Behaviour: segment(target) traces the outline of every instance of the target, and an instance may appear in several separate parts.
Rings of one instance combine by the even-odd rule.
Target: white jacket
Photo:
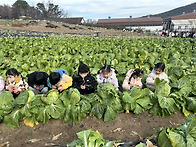
[[[107,82],[114,83],[114,86],[115,90],[118,90],[118,86],[119,88],[118,84],[118,80],[116,76],[115,70],[112,68],[110,74],[111,75],[107,78],[104,78],[103,76],[102,69],[99,73],[99,75],[98,73],[96,77],[97,79],[98,85],[102,86]]]
[[[158,78],[161,80],[163,79],[167,81],[168,84],[169,82],[169,80],[167,74],[164,72],[160,73],[162,74],[157,75],[154,69],[152,71],[148,76],[146,80],[146,84],[149,85],[154,85],[155,79]]]

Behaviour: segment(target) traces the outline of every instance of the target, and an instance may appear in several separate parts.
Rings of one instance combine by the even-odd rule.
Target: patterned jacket
[[[27,82],[23,79],[22,80],[21,76],[17,76],[19,77],[13,82],[8,82],[10,81],[6,80],[6,89],[7,91],[9,87],[17,88],[19,92],[29,89],[27,88],[29,87]]]

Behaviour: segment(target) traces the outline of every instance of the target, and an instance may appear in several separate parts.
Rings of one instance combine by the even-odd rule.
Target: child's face
[[[106,78],[108,78],[110,76],[110,72],[104,71],[103,73],[103,77]]]
[[[79,75],[83,78],[85,78],[88,74],[89,72],[85,73],[79,73]]]
[[[14,82],[17,78],[19,76],[15,75],[16,76],[11,75],[7,75],[7,80],[10,82]]]
[[[156,71],[154,72],[158,75],[162,73],[163,71],[161,69],[157,68],[154,70]]]

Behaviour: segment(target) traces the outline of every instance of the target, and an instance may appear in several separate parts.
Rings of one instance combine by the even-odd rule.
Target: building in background
[[[85,22],[89,24],[96,24],[98,22],[95,20],[91,19],[87,19]]]
[[[132,18],[132,16],[128,17],[130,18],[117,18],[113,19],[110,17],[107,18],[109,19],[99,19],[97,23],[98,25],[103,26],[111,26],[122,27],[134,30],[135,29],[141,29],[145,31],[155,31],[162,30],[163,26],[163,19],[160,17],[152,17],[148,16],[146,17]]]
[[[196,31],[196,14],[195,10],[191,13],[186,13],[188,14],[182,13],[182,15],[180,15],[169,18],[164,19],[163,26],[163,30],[167,30],[171,32],[177,31],[178,32],[191,32]]]

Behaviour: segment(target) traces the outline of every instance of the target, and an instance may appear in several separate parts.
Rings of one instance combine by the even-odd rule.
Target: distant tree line
[[[71,14],[67,13],[69,12],[64,13],[64,12],[59,6],[54,4],[49,1],[46,3],[36,3],[38,4],[34,7],[35,6],[31,6],[24,0],[16,0],[16,2],[11,6],[4,4],[5,5],[0,5],[0,18],[3,19],[17,19],[21,17],[21,16],[33,19],[49,19],[51,20],[57,18],[65,18],[70,16]]]

